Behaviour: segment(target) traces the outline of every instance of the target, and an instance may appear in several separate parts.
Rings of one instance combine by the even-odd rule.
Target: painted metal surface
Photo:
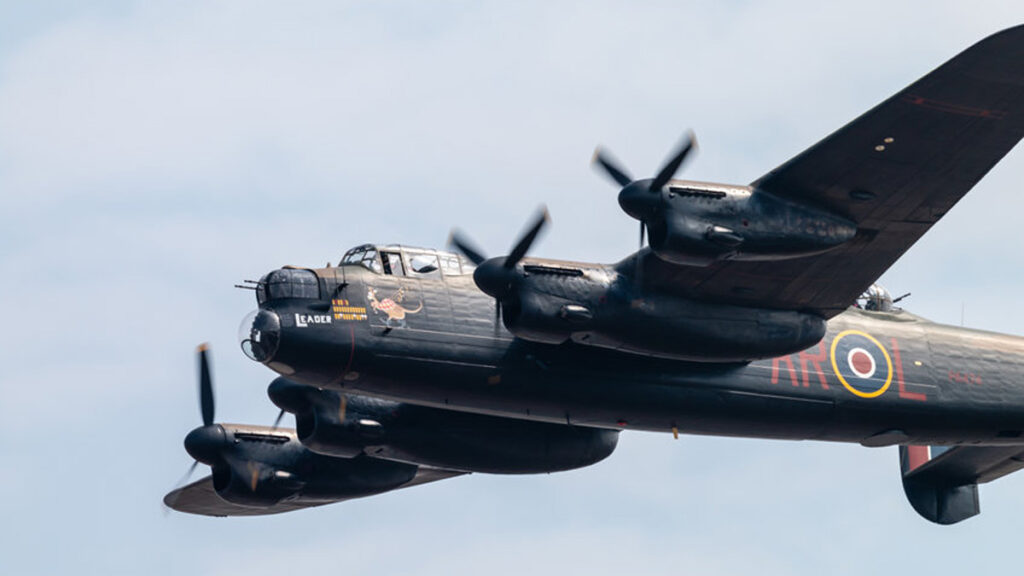
[[[312,385],[431,406],[551,422],[669,432],[673,427],[689,433],[872,443],[871,437],[893,437],[901,443],[936,444],[955,443],[1020,444],[1024,421],[1024,367],[1024,339],[935,324],[906,312],[874,312],[852,309],[830,321],[823,340],[799,352],[748,363],[711,364],[679,361],[605,350],[572,342],[554,346],[519,339],[500,326],[495,333],[493,300],[478,291],[465,276],[427,279],[383,277],[362,268],[346,271],[348,285],[338,291],[351,306],[373,308],[366,294],[403,291],[422,303],[422,312],[388,327],[386,313],[375,312],[365,320],[334,320],[329,324],[300,326],[283,320],[281,347],[289,378]],[[282,319],[294,318],[309,303],[291,300],[272,303]],[[322,278],[332,278],[334,271],[318,270]],[[312,353],[310,341],[320,342]]]

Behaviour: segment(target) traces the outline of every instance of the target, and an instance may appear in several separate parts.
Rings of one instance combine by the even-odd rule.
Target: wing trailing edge
[[[268,507],[250,507],[231,503],[218,496],[214,488],[212,476],[207,476],[170,492],[162,500],[168,508],[181,512],[200,515],[220,517],[235,516],[260,516],[277,514],[339,502],[353,498],[313,501],[309,500],[283,501]],[[413,479],[397,489],[402,489],[466,474],[462,472],[424,467],[420,467]]]

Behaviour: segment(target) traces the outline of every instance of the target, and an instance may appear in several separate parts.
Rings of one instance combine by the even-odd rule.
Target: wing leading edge
[[[680,267],[662,261],[645,251],[637,255],[644,259],[644,279],[654,287],[702,299],[774,308],[811,310],[827,318],[842,312],[960,199],[1024,136],[1024,25],[1001,31],[975,44],[946,63],[752,184],[755,193],[765,193],[828,210],[853,220],[859,228],[854,240],[818,256],[766,262],[727,261],[704,268]]]

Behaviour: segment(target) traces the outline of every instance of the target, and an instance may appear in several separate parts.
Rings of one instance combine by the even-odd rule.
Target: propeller
[[[480,265],[487,259],[479,248],[470,240],[457,230],[452,230],[449,236],[448,245],[456,249],[468,259],[476,266]]]
[[[272,429],[272,430],[276,430],[278,427],[286,412],[284,409],[281,409],[278,414],[273,424]]]
[[[202,420],[204,426],[209,426],[213,424],[214,416],[214,401],[211,376],[209,367],[208,352],[209,347],[207,343],[202,343],[197,349],[199,365],[199,389],[200,405]]]
[[[618,200],[620,205],[626,213],[640,221],[640,249],[644,247],[645,231],[649,220],[657,216],[663,206],[661,193],[666,184],[674,177],[687,157],[697,146],[696,137],[692,131],[688,131],[682,141],[653,179],[634,180],[611,155],[600,147],[596,149],[592,158],[592,165],[598,166],[616,183],[622,187]]]
[[[184,443],[186,450],[194,459],[187,471],[175,485],[175,489],[179,488],[188,482],[200,462],[205,463],[212,466],[221,459],[220,453],[227,442],[226,435],[223,428],[219,425],[214,424],[215,412],[215,407],[211,374],[209,363],[209,345],[204,343],[199,345],[197,349],[198,367],[198,379],[200,410],[203,425],[191,431],[186,437]],[[168,502],[164,501],[166,515]]]
[[[462,254],[477,266],[474,272],[474,282],[485,293],[495,298],[495,333],[498,333],[501,314],[502,300],[511,296],[518,276],[514,271],[516,266],[525,256],[543,229],[550,221],[550,215],[546,207],[542,205],[530,221],[531,223],[515,244],[507,256],[488,259],[476,244],[458,230],[452,230],[447,243]]]
[[[187,452],[195,459],[185,476],[179,481],[178,486],[187,482],[200,462],[207,464],[212,466],[221,460],[220,452],[226,444],[226,435],[224,430],[220,425],[214,424],[215,412],[215,407],[211,374],[209,364],[209,346],[205,343],[197,347],[200,411],[203,425],[191,431],[186,437],[184,443]]]
[[[249,452],[238,453],[232,448],[239,438],[230,438],[229,432],[220,424],[215,423],[215,403],[209,356],[209,346],[204,343],[197,347],[198,381],[198,392],[202,425],[190,431],[184,439],[184,448],[194,460],[185,474],[178,482],[173,490],[164,499],[165,507],[172,507],[177,496],[176,490],[187,483],[200,463],[210,466],[215,476],[221,468],[230,472],[233,477],[243,475],[250,490],[255,494],[258,485],[265,475],[273,472],[273,468],[257,459],[245,455]],[[283,409],[275,421],[273,428],[277,428],[284,414]]]

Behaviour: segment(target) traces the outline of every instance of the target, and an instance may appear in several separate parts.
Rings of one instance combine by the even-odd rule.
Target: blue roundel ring
[[[847,330],[839,333],[833,340],[830,351],[831,364],[836,375],[845,388],[856,396],[864,398],[874,398],[884,394],[891,384],[893,373],[892,361],[888,353],[878,340],[867,333],[855,330]]]

